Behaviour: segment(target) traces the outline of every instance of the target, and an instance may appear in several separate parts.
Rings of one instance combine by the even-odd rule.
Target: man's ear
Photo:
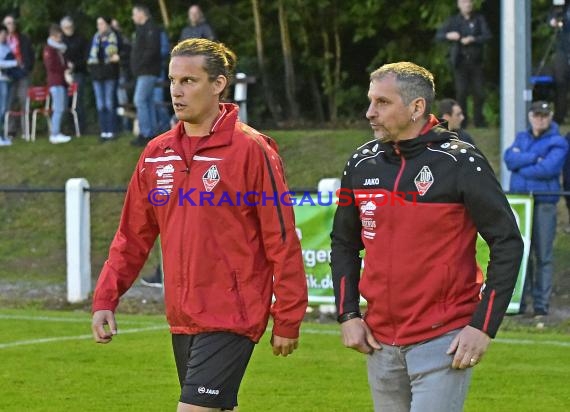
[[[228,82],[228,80],[225,76],[221,75],[219,75],[213,82],[214,94],[221,94]]]
[[[415,99],[410,103],[410,105],[412,112],[412,117],[417,119],[421,118],[425,116],[426,104],[426,102],[424,98],[420,97]]]

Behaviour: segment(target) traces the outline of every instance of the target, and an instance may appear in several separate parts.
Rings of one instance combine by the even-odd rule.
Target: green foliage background
[[[406,0],[395,2],[388,0],[283,0],[288,15],[297,85],[296,96],[301,108],[301,119],[291,119],[285,98],[283,62],[276,1],[260,0],[263,38],[271,89],[276,99],[277,111],[286,122],[297,124],[314,124],[317,104],[323,106],[326,121],[330,118],[325,104],[327,95],[334,93],[340,121],[362,118],[369,72],[384,63],[402,60],[409,60],[425,66],[435,73],[438,97],[454,96],[453,84],[446,59],[446,46],[434,42],[435,31],[448,16],[457,12],[455,0],[436,0],[425,2]],[[45,75],[40,58],[49,25],[69,13],[74,18],[80,32],[90,39],[95,31],[95,19],[101,15],[117,18],[128,35],[135,29],[131,19],[132,2],[118,2],[114,0],[50,0],[42,2],[31,0],[0,0],[0,14],[13,13],[19,16],[21,29],[31,37],[35,45],[37,60],[34,76],[35,83],[41,83]],[[272,126],[261,83],[258,69],[251,0],[206,0],[199,2],[219,39],[235,50],[239,57],[238,69],[257,78],[257,83],[250,88],[250,120],[258,127]],[[486,72],[488,97],[486,101],[485,113],[490,124],[497,124],[499,70],[500,0],[477,0],[476,5],[488,20],[494,37],[487,47]],[[537,67],[552,33],[546,22],[551,0],[532,0],[533,65]],[[325,68],[330,65],[332,56],[324,52],[323,35],[333,36],[336,28],[341,42],[341,82],[332,90],[325,85]],[[190,3],[185,0],[170,0],[166,2],[170,23],[167,30],[173,43],[177,40],[181,30],[187,22],[187,9]],[[142,0],[138,3],[147,5],[158,22],[162,23],[158,0]],[[321,101],[317,101],[307,92],[311,86],[311,76],[315,76]]]

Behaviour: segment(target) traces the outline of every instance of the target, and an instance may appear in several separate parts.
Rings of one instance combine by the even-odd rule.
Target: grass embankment
[[[74,177],[85,177],[92,187],[125,188],[142,149],[129,146],[130,137],[123,137],[114,142],[101,145],[94,136],[85,136],[63,145],[50,145],[45,137],[41,137],[34,143],[27,143],[21,140],[16,141],[13,146],[0,148],[0,186],[40,188],[63,188],[67,179]],[[65,210],[63,193],[0,193],[0,285],[12,282],[29,282],[34,285],[62,284],[65,280]],[[267,131],[279,144],[290,187],[295,188],[315,187],[321,178],[340,176],[347,158],[354,149],[372,138],[369,129]],[[91,193],[91,227],[92,272],[95,279],[107,255],[108,247],[117,225],[124,197],[123,193]],[[570,266],[570,236],[561,233],[556,239],[556,288],[558,295],[570,293],[568,270]],[[496,170],[499,166],[498,129],[472,129],[471,133]],[[157,257],[152,255],[143,273],[149,273],[157,261]],[[560,219],[565,224],[567,216]]]

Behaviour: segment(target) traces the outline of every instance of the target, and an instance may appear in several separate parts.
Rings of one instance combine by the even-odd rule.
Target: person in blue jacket
[[[531,247],[531,257],[520,309],[521,314],[526,311],[526,298],[530,291],[532,296],[534,315],[538,317],[547,315],[549,310],[549,302],[552,289],[553,263],[553,244],[556,232],[557,209],[556,205],[559,199],[561,171],[568,151],[568,144],[565,138],[560,135],[558,124],[553,121],[553,113],[551,105],[544,101],[537,101],[531,104],[528,116],[530,128],[517,134],[514,144],[506,150],[504,158],[507,168],[512,172],[510,182],[510,192],[535,193]]]

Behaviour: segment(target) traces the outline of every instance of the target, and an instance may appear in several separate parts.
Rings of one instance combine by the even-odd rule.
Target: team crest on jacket
[[[205,188],[207,192],[211,192],[220,180],[220,175],[219,173],[216,165],[212,165],[204,174],[202,178],[203,183]]]
[[[434,182],[434,178],[432,172],[428,166],[423,166],[417,176],[415,177],[414,182],[420,196],[423,196],[429,189]]]

